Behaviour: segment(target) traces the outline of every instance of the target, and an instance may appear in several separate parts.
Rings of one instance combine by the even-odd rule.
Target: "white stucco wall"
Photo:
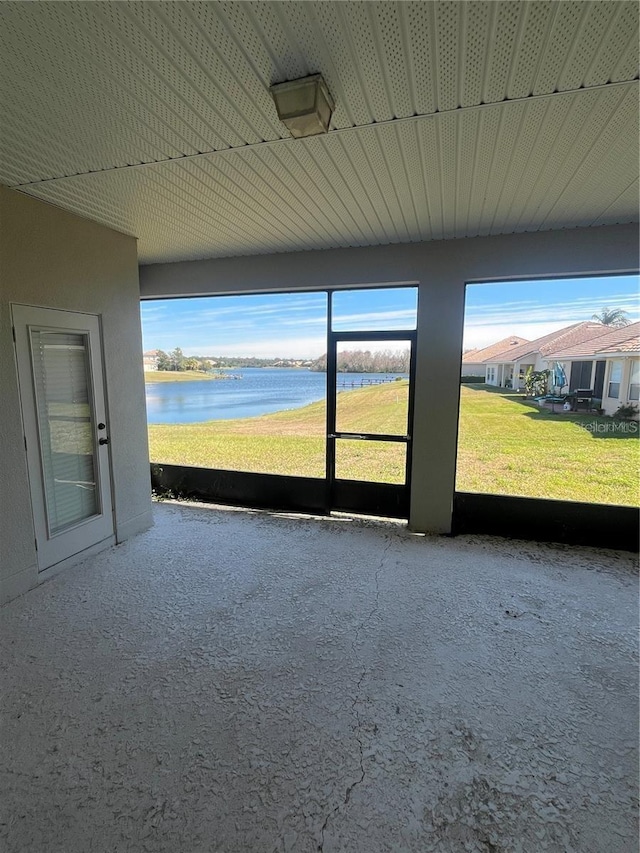
[[[151,524],[150,486],[143,373],[136,240],[12,190],[0,186],[0,449],[0,601],[9,599],[38,584],[38,574],[10,314],[11,302],[101,315],[102,322],[106,390],[109,413],[116,535],[119,542]]]
[[[499,386],[499,379],[500,363],[491,363],[486,366],[486,382],[485,384],[493,386]]]
[[[461,376],[484,376],[485,374],[486,365],[481,362],[474,363],[470,362],[461,365]]]
[[[629,389],[632,363],[638,359],[627,356],[612,356],[606,358],[605,377],[603,391],[602,406],[605,415],[613,415],[621,405],[631,404],[636,406],[640,411],[640,404],[638,400],[629,400]],[[611,374],[611,368],[614,361],[622,361],[622,374],[620,383],[619,394],[618,398],[612,398],[608,396],[608,390]]]
[[[417,532],[450,533],[452,506],[454,492],[465,286],[469,282],[575,276],[596,273],[629,273],[638,271],[638,230],[636,224],[400,245],[318,251],[151,265],[140,268],[141,295],[145,298],[194,295],[272,292],[418,282],[419,288],[418,333],[410,527]]]

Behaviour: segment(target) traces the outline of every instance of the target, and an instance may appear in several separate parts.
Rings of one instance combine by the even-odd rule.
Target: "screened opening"
[[[326,368],[319,360],[324,350],[327,319],[327,295],[323,293],[216,297],[154,301],[142,304],[145,345],[145,372],[151,461],[194,467],[321,478],[325,476]]]
[[[337,343],[336,388],[336,431],[341,432],[406,435],[408,431],[409,399],[409,372],[411,353],[411,341],[398,340],[393,342],[341,341]]]
[[[638,364],[640,306],[637,275],[554,280],[469,284],[466,289],[464,345],[462,364],[456,490],[461,492],[633,506],[639,505],[638,395],[640,380]]]
[[[335,291],[332,295],[332,315],[331,330],[335,332],[340,331],[362,331],[412,330],[416,328],[418,291],[417,287],[397,287],[393,288],[374,288],[354,290]]]
[[[164,465],[252,474],[270,474],[330,481],[334,478],[353,481],[406,484],[410,407],[410,366],[417,315],[417,287],[397,287],[347,291],[214,297],[150,301],[142,304],[145,370],[151,463]],[[327,387],[328,355],[340,333],[349,339],[337,341],[337,368],[330,395],[336,431],[386,436],[385,441],[350,443],[329,453],[330,436]],[[400,438],[401,446],[390,446],[388,436]]]

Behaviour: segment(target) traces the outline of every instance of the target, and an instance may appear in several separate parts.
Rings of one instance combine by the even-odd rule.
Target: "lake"
[[[287,409],[295,409],[326,398],[326,374],[302,369],[278,368],[248,368],[228,371],[242,379],[212,380],[201,380],[154,383],[146,383],[147,418],[149,423],[192,423],[213,420],[222,420],[251,417]],[[338,386],[345,382],[348,389],[351,382],[359,384],[361,380],[372,380],[391,379],[400,374],[338,374]]]

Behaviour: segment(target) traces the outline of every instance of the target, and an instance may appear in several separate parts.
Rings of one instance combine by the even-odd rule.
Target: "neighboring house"
[[[151,350],[143,353],[143,363],[145,372],[158,370],[158,361],[160,350]]]
[[[546,366],[552,369],[556,362],[562,363],[568,378],[570,391],[577,388],[593,389],[595,399],[602,400],[602,407],[607,415],[613,415],[620,405],[631,403],[638,405],[640,398],[640,321],[627,326],[615,328],[599,326],[603,333],[591,339],[568,347],[560,346],[547,354]]]
[[[472,360],[474,354],[478,352],[477,347],[464,352],[463,353],[461,368],[461,376],[471,376],[484,375],[484,367],[480,364]]]
[[[473,349],[463,354],[462,363],[462,376],[477,375],[485,376],[486,380],[489,384],[494,384],[503,385],[504,379],[501,375],[499,382],[496,382],[495,370],[491,373],[492,382],[487,375],[487,360],[494,360],[504,353],[508,353],[511,348],[514,348],[522,344],[528,343],[527,339],[514,335],[512,335],[492,345],[479,349]]]
[[[556,351],[579,345],[597,338],[608,332],[609,328],[598,323],[588,321],[570,325],[534,340],[509,349],[484,360],[486,368],[486,383],[500,387],[512,387],[516,390],[524,390],[525,375],[529,369],[539,371],[547,368],[550,354]],[[583,385],[576,376],[570,378],[570,387],[592,387]]]

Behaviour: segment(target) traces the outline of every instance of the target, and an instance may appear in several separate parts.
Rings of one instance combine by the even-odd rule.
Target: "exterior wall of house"
[[[539,352],[523,359],[522,361],[518,361],[513,364],[513,372],[511,378],[512,386],[514,390],[525,391],[525,376],[530,366],[535,371],[540,371],[546,369],[547,365]]]
[[[567,393],[571,390],[575,390],[572,386],[571,377],[572,379],[572,370],[574,363],[583,362],[591,362],[590,374],[588,380],[578,386],[581,388],[585,388],[593,389],[595,384],[596,363],[604,359],[594,356],[587,356],[577,359],[566,360],[558,362],[562,365],[565,372],[567,383],[564,388],[563,393]],[[549,369],[552,373],[557,362],[555,359],[544,359],[539,370]],[[550,379],[550,388],[553,383],[553,377],[551,374]]]
[[[39,582],[15,357],[10,316],[11,302],[101,315],[106,388],[110,420],[112,484],[117,540],[122,540],[152,524],[141,338],[136,240],[19,193],[0,186],[0,382],[2,405],[0,412],[0,543],[0,601],[8,600],[34,586]]]
[[[143,367],[146,372],[154,371],[158,371],[158,357],[155,355],[143,355]]]
[[[640,411],[640,358],[634,357],[629,359],[629,383],[626,387],[626,393],[627,401],[636,406]],[[633,385],[630,384],[632,381]]]
[[[504,388],[513,386],[513,365],[510,363],[500,363],[494,362],[486,365],[486,384],[497,387],[502,387]]]
[[[580,359],[566,360],[560,362],[564,369],[569,384],[572,366],[576,362],[592,361],[590,381],[583,384],[585,388],[594,388],[595,382],[596,365],[600,361],[605,361],[605,371],[602,401],[602,407],[605,415],[613,415],[622,404],[632,403],[640,407],[639,401],[630,396],[630,382],[633,363],[640,363],[640,359],[624,355],[603,357],[596,354],[590,358],[586,356]],[[622,363],[622,372],[618,397],[609,397],[608,392],[611,375],[611,366],[616,360]],[[553,370],[556,363],[554,359],[545,362],[546,369]],[[570,389],[568,383],[564,390],[565,395]]]
[[[639,359],[627,356],[611,356],[606,358],[605,379],[603,391],[602,406],[605,415],[613,415],[621,405],[632,403],[640,409],[640,405],[639,401],[630,397],[630,383],[633,365],[638,363]],[[612,375],[612,369],[615,362],[621,362],[622,366],[621,379],[619,385],[618,397],[609,397],[609,387]]]
[[[481,376],[485,375],[485,367],[484,363],[463,363],[461,369],[461,376]]]
[[[450,533],[455,480],[465,284],[471,282],[578,276],[599,273],[630,273],[638,270],[638,228],[633,224],[410,244],[304,252],[151,265],[140,268],[142,298],[196,295],[273,292],[411,283],[419,285],[418,330],[410,527],[417,532]]]
[[[503,372],[503,387],[513,389],[513,377],[514,373],[512,364],[505,364]]]
[[[499,386],[499,374],[501,365],[497,363],[491,363],[486,366],[486,380],[485,384],[493,386]]]
[[[541,367],[537,367],[536,365],[540,359],[536,356],[531,356],[521,361],[516,361],[513,366],[513,377],[512,382],[515,390],[521,391],[525,391],[525,376],[530,366],[533,370],[544,369]]]

